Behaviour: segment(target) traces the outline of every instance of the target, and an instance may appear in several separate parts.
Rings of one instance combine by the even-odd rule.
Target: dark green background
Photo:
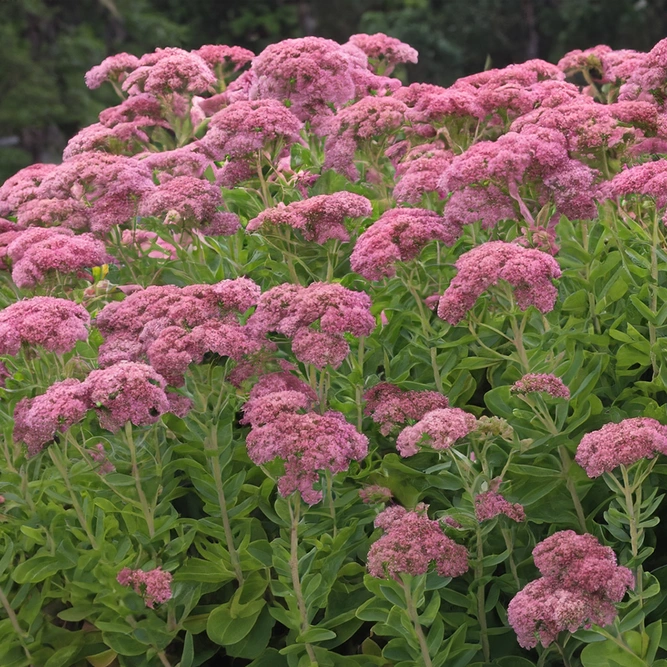
[[[405,81],[425,81],[446,85],[462,75],[535,57],[555,61],[569,50],[605,43],[615,48],[648,49],[667,34],[667,0],[242,0],[0,0],[0,181],[32,161],[57,161],[67,139],[83,126],[95,122],[99,109],[117,102],[111,90],[88,91],[83,82],[83,73],[109,55],[123,50],[139,55],[158,46],[174,45],[192,49],[208,43],[238,44],[258,52],[266,45],[284,38],[314,34],[344,42],[353,33],[382,31],[406,41],[419,50],[420,62],[398,72]]]

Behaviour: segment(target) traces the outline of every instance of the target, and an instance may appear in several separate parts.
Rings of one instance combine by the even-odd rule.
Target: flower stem
[[[477,611],[478,621],[480,625],[480,636],[484,658],[486,662],[490,662],[490,652],[485,607],[485,586],[481,581],[483,577],[483,538],[480,524],[478,523],[476,529],[476,543],[477,541],[475,572],[475,579],[478,583],[477,594]]]
[[[583,533],[587,533],[585,514],[574,483],[569,474],[569,471],[572,464],[569,454],[564,445],[560,445],[558,449],[561,461],[563,474],[565,478],[567,488],[571,496],[576,512],[580,527]]]
[[[419,622],[418,613],[413,599],[410,590],[409,584],[404,584],[403,587],[408,614],[414,626],[415,633],[417,637],[425,667],[432,667],[432,663],[428,648],[427,641],[420,623]]]
[[[337,534],[336,517],[336,513],[334,501],[333,490],[333,478],[331,470],[327,469],[325,473],[328,505],[333,524],[333,537],[335,538]]]
[[[641,503],[641,485],[636,489],[637,497],[637,505],[636,510],[627,469],[625,465],[620,466],[623,479],[623,491],[629,524],[631,545],[632,560],[636,559],[639,553],[639,542],[643,529],[638,528]],[[643,569],[641,563],[637,563],[636,584],[635,590],[639,603],[639,607],[643,608]],[[640,626],[640,632],[644,633],[644,620],[643,617]]]
[[[141,479],[137,462],[136,448],[133,437],[132,428],[132,423],[128,420],[125,425],[125,439],[130,453],[132,469],[132,475],[135,481],[135,487],[138,495],[142,510],[148,529],[150,538],[153,538],[155,533],[153,512],[148,502],[141,483]]]

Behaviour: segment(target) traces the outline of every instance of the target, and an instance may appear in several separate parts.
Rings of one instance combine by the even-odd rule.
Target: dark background
[[[537,57],[555,62],[568,50],[604,43],[614,48],[630,48],[646,51],[667,34],[667,0],[0,0],[0,181],[33,161],[57,161],[67,139],[83,126],[96,121],[99,110],[118,101],[111,90],[88,91],[83,80],[84,72],[107,56],[124,50],[138,55],[166,45],[194,48],[211,43],[237,44],[258,52],[268,44],[289,37],[317,35],[345,42],[351,34],[383,32],[406,41],[419,51],[419,64],[409,66],[398,72],[406,82],[423,81],[446,85],[465,74]]]

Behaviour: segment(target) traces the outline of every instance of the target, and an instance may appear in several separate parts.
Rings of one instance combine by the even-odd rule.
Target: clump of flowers
[[[414,425],[405,427],[398,436],[396,446],[399,453],[403,458],[417,454],[421,445],[427,445],[436,450],[447,450],[458,440],[463,438],[475,429],[477,421],[475,416],[458,408],[443,408],[430,411]]]
[[[457,276],[453,279],[438,303],[438,316],[455,326],[473,306],[482,293],[500,280],[504,280],[514,288],[514,293],[518,307],[525,311],[531,304],[545,314],[553,309],[557,296],[557,290],[551,281],[560,277],[561,271],[557,261],[549,255],[536,249],[527,249],[518,244],[501,241],[491,241],[482,244],[461,255],[455,265],[458,270]]]
[[[56,169],[58,165],[52,164],[37,163],[22,169],[5,181],[0,187],[0,215],[5,216],[14,212],[18,209],[20,205],[36,197],[40,185],[46,176]]]
[[[634,577],[629,569],[617,565],[616,556],[611,548],[602,546],[592,534],[578,535],[572,530],[558,532],[537,545],[533,551],[535,563],[543,576],[527,585],[513,598],[508,607],[508,621],[517,634],[519,644],[525,648],[534,648],[539,641],[544,647],[549,646],[561,631],[574,632],[582,627],[588,628],[593,624],[604,626],[610,624],[617,615],[615,604],[621,601],[627,590],[634,588]]]
[[[418,204],[425,193],[437,191],[440,178],[442,173],[449,165],[453,157],[453,153],[436,145],[426,144],[416,147],[407,153],[396,169],[396,176],[397,182],[393,192],[394,199],[400,203]]]
[[[526,518],[525,511],[522,505],[518,503],[512,503],[505,499],[501,494],[494,490],[489,490],[475,496],[474,502],[475,506],[475,516],[480,522],[492,519],[501,514],[506,516],[516,522],[523,522]]]
[[[594,478],[606,472],[610,472],[622,465],[628,467],[642,459],[651,459],[657,454],[667,454],[667,427],[652,418],[637,417],[626,419],[618,423],[605,424],[601,429],[584,435],[578,446],[575,460],[586,472],[589,477]]]
[[[460,576],[468,570],[468,556],[466,548],[445,535],[439,522],[428,518],[427,513],[428,506],[421,504],[413,511],[409,511],[399,506],[390,506],[378,515],[375,521],[375,526],[384,530],[385,534],[372,545],[368,554],[368,571],[374,577],[399,579],[400,574],[420,575],[427,573],[433,564],[436,572],[443,577]]]
[[[359,490],[359,498],[366,504],[385,504],[391,501],[393,497],[391,490],[380,485],[370,485]]]
[[[100,475],[104,475],[115,472],[116,468],[108,459],[103,443],[98,443],[95,447],[87,450],[88,454],[94,462],[99,464],[96,469],[96,472]]]
[[[399,208],[388,210],[360,236],[350,257],[350,263],[353,270],[369,280],[379,280],[385,277],[392,277],[396,272],[396,262],[405,262],[415,258],[429,242],[437,240],[449,245],[454,243],[459,233],[458,228],[449,224],[437,212],[419,208]]]
[[[362,33],[353,35],[349,38],[348,43],[362,50],[369,59],[369,67],[377,74],[389,76],[398,64],[418,62],[418,52],[406,43],[382,33],[378,33],[371,35]]]
[[[120,84],[128,74],[139,66],[139,58],[133,55],[126,53],[120,53],[108,57],[102,61],[99,65],[95,66],[85,74],[85,81],[88,88],[93,89],[99,88],[105,81],[110,81],[116,84]]]
[[[172,578],[172,574],[164,571],[159,567],[149,571],[137,570],[133,570],[129,568],[124,568],[117,574],[117,581],[123,586],[132,587],[136,593],[144,599],[147,608],[154,609],[156,604],[161,604],[168,601],[172,596],[171,586]]]
[[[13,303],[0,312],[0,354],[16,355],[22,345],[38,345],[49,351],[61,354],[71,351],[78,340],[87,340],[90,316],[84,307],[70,300],[51,297],[34,297]]]
[[[319,195],[286,205],[280,204],[276,207],[266,209],[248,223],[246,230],[251,232],[272,225],[287,225],[300,231],[306,240],[321,244],[330,239],[337,239],[343,242],[349,241],[350,237],[344,223],[346,218],[357,218],[370,215],[372,211],[371,202],[365,197],[349,192],[343,191],[335,193]]]
[[[16,214],[17,224],[24,227],[35,226],[41,226],[45,227],[60,226],[74,230],[85,230],[89,225],[89,218],[87,209],[83,202],[71,199],[63,199],[54,198],[50,199],[32,199],[19,206]]]
[[[364,413],[380,426],[380,432],[386,436],[398,427],[409,421],[416,421],[422,419],[428,412],[449,407],[448,398],[438,392],[430,391],[404,390],[397,386],[383,381],[369,390],[362,396],[366,404]]]
[[[568,400],[570,396],[569,388],[565,385],[561,379],[551,374],[539,374],[529,373],[513,384],[510,390],[512,393],[521,394],[536,393],[534,392],[545,393],[556,398],[562,398]]]

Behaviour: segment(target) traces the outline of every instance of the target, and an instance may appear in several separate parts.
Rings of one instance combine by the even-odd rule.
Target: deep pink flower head
[[[16,355],[22,344],[42,346],[47,350],[61,354],[71,351],[78,340],[87,340],[90,316],[83,306],[66,299],[50,297],[34,297],[15,302],[0,312],[0,354]]]
[[[21,204],[36,197],[39,186],[44,178],[50,173],[58,167],[54,164],[47,164],[37,163],[22,169],[5,181],[0,187],[0,215],[5,216],[16,211]]]
[[[597,74],[602,74],[603,78],[597,77],[600,82],[608,83],[613,81],[604,80],[602,60],[605,55],[612,51],[611,47],[604,45],[598,45],[585,50],[575,49],[565,54],[559,61],[557,65],[567,76],[584,71],[593,72]]]
[[[578,446],[575,460],[586,472],[589,477],[594,478],[606,472],[610,472],[620,465],[628,467],[645,458],[651,459],[657,454],[667,454],[667,427],[652,418],[638,417],[625,419],[619,423],[606,424],[600,429],[584,435]]]
[[[154,96],[148,93],[144,93],[129,97],[116,106],[105,109],[99,114],[99,123],[109,128],[128,123],[134,123],[138,126],[147,126],[160,125],[169,127],[163,116],[164,112],[163,104]]]
[[[630,100],[639,99],[656,103],[660,107],[664,106],[666,100],[667,68],[667,38],[659,42],[647,53],[630,58],[630,65],[627,79],[620,88],[619,95],[619,100]]]
[[[430,411],[413,426],[408,426],[402,430],[397,439],[396,446],[399,453],[402,457],[408,457],[418,453],[421,444],[425,444],[436,450],[449,449],[458,440],[464,437],[474,430],[477,424],[477,420],[475,416],[458,408],[443,408]]]
[[[12,261],[12,279],[19,288],[30,288],[45,280],[48,274],[53,271],[64,273],[78,273],[85,269],[102,265],[110,261],[105,245],[90,234],[75,236],[62,233],[71,231],[61,228],[30,228],[24,232],[7,247],[7,255]],[[49,235],[38,235],[37,232],[45,232]]]
[[[526,518],[525,511],[522,505],[518,503],[512,503],[508,501],[500,494],[491,490],[479,494],[474,498],[475,508],[475,516],[479,522],[492,519],[501,514],[503,514],[514,521],[519,522],[523,522]]]
[[[391,490],[380,485],[370,485],[358,490],[361,501],[367,504],[373,504],[386,503],[390,502],[393,497]]]
[[[427,506],[418,507],[416,511],[408,511],[398,506],[390,506],[377,516],[375,525],[385,530],[385,534],[371,546],[368,555],[368,570],[373,577],[398,579],[401,572],[415,576],[427,573],[433,564],[437,573],[443,577],[460,576],[468,570],[467,549],[445,535],[439,522],[428,518],[426,512]]]
[[[398,64],[405,63],[418,63],[418,52],[407,44],[395,38],[382,33],[377,33],[372,35],[364,34],[352,35],[349,39],[349,43],[362,50],[369,59],[369,67],[376,73],[382,75],[389,75]]]
[[[443,216],[444,220],[455,229],[461,230],[464,226],[480,222],[483,229],[492,229],[499,221],[507,219],[517,219],[518,215],[516,204],[510,195],[504,193],[495,184],[490,184],[486,187],[466,187],[453,193],[447,203]]]
[[[623,170],[608,181],[602,184],[600,188],[600,198],[614,198],[637,194],[653,197],[658,209],[667,208],[667,160],[661,159],[638,164]]]
[[[406,262],[415,258],[429,242],[437,240],[449,245],[454,243],[459,234],[459,229],[447,223],[437,212],[419,208],[396,208],[387,211],[360,236],[350,257],[351,269],[369,280],[379,280],[385,277],[392,277],[396,272],[396,262]]]
[[[302,123],[287,107],[275,100],[265,99],[266,100],[239,101],[232,104],[213,115],[209,123],[207,132],[202,142],[204,147],[220,160],[228,156],[232,158],[243,158],[259,150],[267,150],[287,147],[299,139]]]
[[[35,456],[49,443],[55,438],[58,432],[65,432],[74,424],[82,420],[85,416],[89,407],[86,386],[75,379],[68,379],[50,386],[45,393],[31,399],[23,398],[16,406],[14,410],[14,441],[23,441],[27,445],[29,457]]]
[[[319,472],[325,470],[335,473],[347,470],[352,460],[360,460],[368,454],[368,439],[357,431],[340,413],[331,411],[322,415],[311,412],[304,414],[281,411],[276,418],[264,425],[252,429],[247,438],[248,455],[255,464],[262,465],[276,458],[285,460],[285,474],[278,480],[278,489],[281,495],[286,496],[298,490],[306,503],[312,505],[322,500],[322,493],[312,486],[319,481]]]
[[[139,60],[136,56],[126,53],[120,53],[108,57],[98,65],[94,67],[85,74],[85,81],[88,88],[95,89],[99,87],[106,81],[122,82],[128,73],[139,67]]]
[[[273,421],[282,413],[299,413],[311,410],[314,402],[310,397],[301,391],[293,390],[286,390],[282,391],[276,391],[257,396],[247,401],[243,408],[244,416],[240,423],[249,424],[254,427],[262,426]]]
[[[365,197],[349,192],[344,191],[331,194],[324,194],[272,208],[266,209],[257,217],[249,221],[246,230],[251,232],[271,224],[285,224],[301,231],[306,240],[322,244],[331,239],[337,239],[343,242],[349,241],[349,234],[344,224],[345,218],[357,218],[370,215],[372,211],[371,202]]]
[[[527,249],[518,244],[499,241],[493,241],[484,243],[461,255],[456,263],[458,273],[440,299],[438,307],[438,316],[455,326],[473,306],[482,293],[500,280],[504,280],[513,286],[517,305],[524,311],[532,304],[545,314],[553,309],[557,296],[557,290],[552,283],[552,279],[559,278],[561,274],[560,268],[554,257],[535,249]]]
[[[543,392],[557,398],[569,399],[570,395],[569,388],[565,385],[561,379],[551,374],[534,374],[530,373],[525,375],[510,388],[511,393],[523,394],[535,392]]]
[[[52,199],[32,199],[20,205],[16,213],[17,223],[22,226],[27,227],[36,226],[45,227],[60,226],[74,230],[83,230],[88,229],[90,223],[89,218],[89,211],[83,202],[71,199],[50,198]]]
[[[159,567],[149,571],[135,570],[128,568],[122,569],[117,576],[117,581],[124,586],[131,586],[137,594],[144,598],[145,603],[148,608],[153,609],[156,603],[161,604],[168,601],[172,596],[171,588],[172,574],[164,571]]]
[[[115,432],[119,430],[129,421],[138,426],[153,424],[164,414],[171,411],[169,396],[165,393],[166,381],[150,366],[139,363],[122,361],[105,369],[92,371],[83,383],[87,392],[90,406],[95,408],[102,428]]]
[[[449,407],[448,398],[438,392],[430,391],[404,390],[397,386],[386,382],[382,382],[365,392],[363,399],[366,404],[364,413],[376,423],[380,424],[380,432],[384,435],[391,433],[397,426],[402,425],[411,420],[416,421],[422,419],[428,412]]]
[[[417,147],[408,153],[396,169],[396,176],[397,182],[393,192],[394,199],[400,203],[418,204],[425,193],[437,191],[441,174],[449,166],[454,154],[435,145],[426,144]]]
[[[231,235],[240,229],[240,223],[236,215],[228,212],[219,212],[217,207],[222,204],[220,188],[206,180],[188,176],[177,176],[160,184],[142,200],[138,212],[144,216],[166,217],[165,222],[172,224],[193,225],[207,235]]]

